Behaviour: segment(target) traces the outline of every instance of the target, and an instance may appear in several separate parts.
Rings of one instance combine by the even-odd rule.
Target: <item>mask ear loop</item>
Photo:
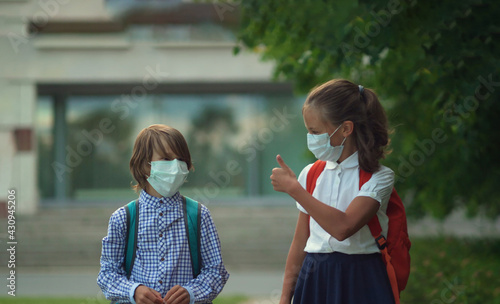
[[[342,123],[332,134],[332,135],[330,135],[330,139],[331,137],[332,136],[333,136],[333,134],[337,132],[337,130],[344,124]],[[347,138],[348,137],[344,137],[344,138],[341,144],[339,145],[342,146],[343,146]]]
[[[345,141],[346,141],[347,137],[344,137],[344,138],[341,144],[339,145],[342,146],[343,146]]]
[[[343,124],[343,122],[329,137],[330,139],[338,130]],[[348,137],[344,137],[344,138],[341,144],[339,145],[342,146],[343,146],[347,138]]]
[[[330,138],[339,130],[343,123],[338,126],[338,128],[328,137]]]
[[[152,167],[151,162],[148,161],[147,164],[151,167]],[[145,176],[147,180],[150,176],[151,175],[145,175]],[[151,174],[151,170],[150,168],[150,172]]]

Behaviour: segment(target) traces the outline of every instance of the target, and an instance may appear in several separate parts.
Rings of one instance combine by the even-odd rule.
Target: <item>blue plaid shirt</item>
[[[220,243],[216,229],[208,209],[202,205],[201,212],[201,249],[202,265],[201,272],[196,279],[193,279],[190,251],[183,218],[182,197],[178,192],[172,197],[158,199],[142,190],[139,200],[139,220],[136,259],[129,279],[127,279],[123,266],[125,245],[126,221],[126,213],[124,207],[120,208],[113,213],[110,218],[107,236],[102,239],[101,267],[97,281],[107,299],[119,303],[135,303],[134,297],[135,289],[141,284],[149,287],[157,291],[164,297],[173,286],[180,285],[188,290],[190,297],[190,303],[210,303],[221,291],[229,276],[224,266],[221,255]]]

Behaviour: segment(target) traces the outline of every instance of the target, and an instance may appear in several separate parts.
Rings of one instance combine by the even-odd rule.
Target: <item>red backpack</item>
[[[410,257],[409,252],[411,245],[408,235],[406,216],[404,206],[401,199],[393,187],[386,212],[389,219],[387,238],[382,235],[382,230],[377,215],[372,218],[368,224],[369,228],[382,255],[391,285],[396,304],[399,304],[399,292],[405,289],[409,277],[410,269]],[[317,179],[325,167],[326,162],[318,160],[313,164],[308,173],[306,185],[307,191],[312,195],[315,188]],[[371,178],[372,174],[364,171],[360,169],[359,189]]]

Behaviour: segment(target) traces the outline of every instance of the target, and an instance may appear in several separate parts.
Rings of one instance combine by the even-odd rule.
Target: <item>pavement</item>
[[[62,269],[39,272],[22,272],[16,276],[16,296],[21,297],[38,297],[42,296],[73,297],[83,297],[89,300],[94,299],[103,299],[104,297],[100,289],[96,283],[98,269]],[[279,296],[281,289],[283,272],[279,271],[230,271],[230,278],[225,287],[221,295],[244,295],[250,298],[267,299],[273,299]]]

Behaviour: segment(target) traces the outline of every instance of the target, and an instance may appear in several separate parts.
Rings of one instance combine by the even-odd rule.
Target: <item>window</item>
[[[37,132],[39,152],[39,162],[40,192],[43,199],[50,200],[57,196],[57,187],[64,187],[64,200],[81,202],[126,201],[137,197],[130,188],[133,179],[129,171],[129,162],[135,138],[141,129],[155,123],[167,124],[178,129],[185,137],[190,149],[195,171],[190,173],[187,183],[182,187],[182,193],[205,203],[217,200],[233,201],[239,197],[278,195],[272,189],[269,178],[272,168],[278,166],[275,160],[276,154],[281,154],[297,175],[308,161],[306,138],[301,113],[303,98],[297,98],[291,94],[175,94],[149,95],[137,103],[120,102],[120,96],[70,96],[65,100],[63,121],[65,134],[61,137],[54,127],[58,123],[57,110],[52,99],[44,96],[39,98],[37,118]],[[57,150],[64,152],[57,157]]]

